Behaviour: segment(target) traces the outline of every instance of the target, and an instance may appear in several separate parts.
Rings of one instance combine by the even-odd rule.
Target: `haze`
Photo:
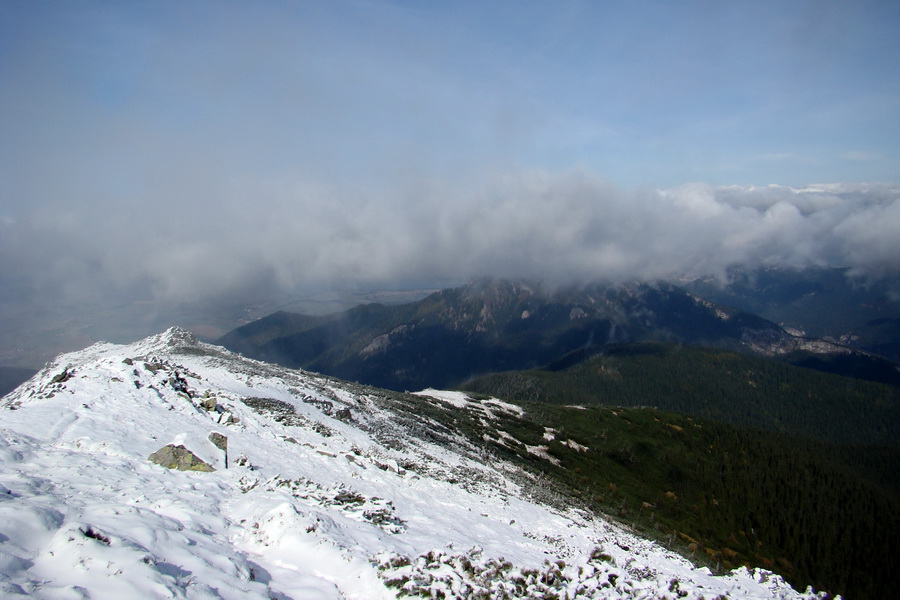
[[[376,287],[422,280],[462,280],[483,275],[555,278],[647,278],[722,275],[730,265],[839,265],[867,278],[897,275],[900,258],[900,3],[825,1],[796,2],[286,2],[5,2],[0,13],[0,296],[3,324],[26,333],[44,320],[48,307],[74,321],[102,306],[187,302],[198,309],[229,299],[239,302],[349,282]]]

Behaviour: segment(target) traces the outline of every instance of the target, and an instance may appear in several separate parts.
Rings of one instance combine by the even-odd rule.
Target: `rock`
[[[215,446],[221,450],[222,450],[225,456],[225,468],[228,469],[228,453],[227,449],[228,445],[228,438],[224,435],[217,432],[211,432],[208,437],[209,441]]]
[[[189,385],[186,379],[180,375],[176,370],[168,379],[169,384],[176,392],[180,392],[185,394],[190,397],[190,392]]]
[[[216,397],[205,397],[200,401],[200,406],[204,409],[210,412],[216,411],[218,404]]]
[[[220,413],[220,414],[217,420],[219,424],[227,425],[239,423],[239,418],[230,412],[224,411]]]
[[[67,366],[62,372],[56,375],[52,378],[51,383],[55,384],[56,383],[63,383],[67,381],[72,377],[73,371],[69,371]]]
[[[169,444],[147,457],[151,462],[170,469],[175,469],[185,471],[191,471],[212,472],[216,470],[213,467],[198,457],[192,452],[182,445],[177,446]]]
[[[226,452],[227,452],[228,438],[224,435],[217,432],[211,432],[207,438],[218,448]]]

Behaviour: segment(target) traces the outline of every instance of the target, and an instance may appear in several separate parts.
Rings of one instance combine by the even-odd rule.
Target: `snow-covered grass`
[[[466,408],[472,403],[468,397],[464,392],[444,390],[437,390],[429,388],[420,392],[415,392],[416,395],[432,397],[446,402],[457,408]]]
[[[251,598],[300,599],[425,597],[542,598],[812,598],[812,593],[797,593],[771,573],[742,570],[720,577],[612,524],[573,508],[549,507],[530,500],[512,466],[483,454],[483,449],[459,435],[428,435],[429,423],[414,412],[401,412],[391,394],[251,361],[193,340],[187,332],[176,329],[125,347],[102,344],[60,357],[3,400],[0,412],[0,596],[48,598]],[[214,468],[214,472],[173,471],[148,461],[146,457],[168,444],[181,444]],[[429,390],[422,394],[449,403],[452,409],[520,414],[518,407],[494,400],[474,400],[458,393]],[[227,456],[209,437],[214,432],[227,437]]]

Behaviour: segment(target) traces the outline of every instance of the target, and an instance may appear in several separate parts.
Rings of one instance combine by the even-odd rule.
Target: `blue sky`
[[[369,185],[411,170],[441,177],[469,177],[494,168],[587,169],[616,185],[668,187],[694,181],[716,184],[799,184],[840,181],[896,181],[900,159],[900,3],[832,1],[805,2],[191,2],[6,2],[0,17],[0,69],[4,128],[22,143],[4,143],[4,164],[34,167],[40,156],[78,152],[89,167],[112,162],[127,174],[167,162],[175,146],[214,162],[227,172],[280,177],[314,173]]]
[[[900,273],[900,1],[422,2],[338,0],[334,2],[112,1],[51,2],[6,0],[0,7],[0,301],[8,306],[141,299],[194,299],[298,289],[312,281],[383,281],[480,276],[660,277],[723,271],[733,264],[834,264],[879,274]]]

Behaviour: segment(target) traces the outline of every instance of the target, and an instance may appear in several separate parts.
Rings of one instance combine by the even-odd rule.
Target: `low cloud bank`
[[[235,183],[187,196],[175,188],[150,190],[147,198],[101,199],[32,209],[0,217],[0,293],[5,304],[52,302],[73,304],[137,299],[203,301],[228,296],[251,299],[262,294],[336,282],[382,283],[421,279],[465,279],[478,276],[535,277],[560,280],[613,279],[650,279],[722,274],[733,265],[829,265],[850,267],[855,275],[877,278],[900,275],[900,184],[833,184],[802,187],[716,187],[696,183],[666,190],[620,190],[587,172],[502,174],[464,188],[443,182],[421,181],[388,189],[372,190],[296,182]]]

